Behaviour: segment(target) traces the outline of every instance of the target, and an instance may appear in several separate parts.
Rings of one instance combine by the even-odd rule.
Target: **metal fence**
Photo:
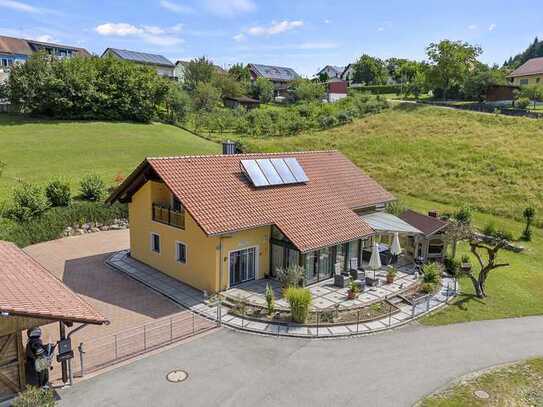
[[[248,313],[245,307],[233,314],[238,317],[235,324],[230,317],[226,322],[219,317],[219,322],[234,328],[271,335],[284,336],[307,337],[311,338],[356,335],[366,333],[377,332],[393,328],[414,320],[434,310],[440,306],[449,303],[452,297],[458,294],[458,283],[456,279],[451,279],[446,285],[442,286],[438,296],[434,294],[429,294],[404,300],[402,307],[389,302],[396,296],[385,297],[382,302],[388,304],[378,318],[368,320],[364,315],[363,308],[354,311],[353,317],[350,321],[340,322],[330,322],[329,317],[330,310],[311,311],[314,317],[312,322],[308,324],[299,324],[292,322],[284,323],[262,318],[256,318]],[[262,325],[267,325],[266,329],[262,330]]]
[[[84,342],[78,345],[75,357],[71,361],[71,368],[74,376],[82,377],[87,373],[122,361],[158,348],[207,331],[217,327],[217,322],[202,317],[191,311],[185,311],[174,316],[165,318],[137,327],[124,330],[118,333]]]

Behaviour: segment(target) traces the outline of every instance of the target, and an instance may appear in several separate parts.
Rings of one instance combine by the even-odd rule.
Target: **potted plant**
[[[392,284],[397,274],[397,271],[395,267],[390,267],[387,272],[386,279],[386,283],[388,284]]]
[[[467,255],[463,255],[461,259],[461,266],[462,270],[466,271],[470,271],[471,269],[471,263],[469,258]]]
[[[358,285],[355,281],[356,280],[351,279],[349,283],[349,288],[347,293],[347,297],[349,300],[353,300],[357,298],[360,292],[360,289]]]

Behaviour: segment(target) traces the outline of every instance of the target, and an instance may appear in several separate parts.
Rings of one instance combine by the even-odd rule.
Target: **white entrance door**
[[[229,260],[229,264],[230,286],[234,286],[241,283],[255,279],[257,263],[256,254],[257,251],[255,247],[230,252]]]

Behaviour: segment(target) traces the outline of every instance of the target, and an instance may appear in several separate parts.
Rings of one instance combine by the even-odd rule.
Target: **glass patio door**
[[[235,251],[230,253],[229,265],[230,281],[230,287],[247,281],[254,280],[256,275],[256,248],[251,248]]]

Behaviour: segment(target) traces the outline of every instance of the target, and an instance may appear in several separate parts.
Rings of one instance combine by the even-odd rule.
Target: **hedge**
[[[368,86],[352,87],[350,89],[361,92],[367,92],[375,95],[382,94],[392,94],[390,93],[399,94],[401,91],[401,85],[366,85]]]

